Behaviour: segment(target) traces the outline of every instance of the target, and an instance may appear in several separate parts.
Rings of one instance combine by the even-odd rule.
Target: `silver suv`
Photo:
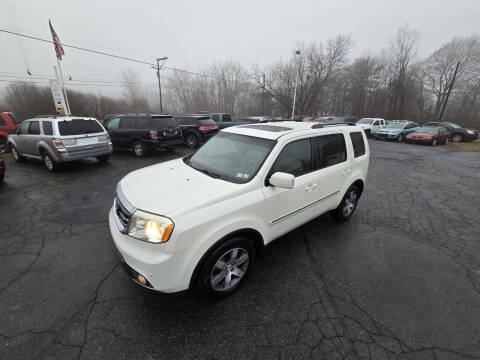
[[[13,159],[17,162],[23,161],[27,158],[32,158],[41,159],[49,171],[54,171],[60,163],[92,157],[96,158],[102,162],[107,162],[113,149],[110,138],[104,127],[95,118],[67,116],[63,117],[47,116],[26,120],[21,124],[16,134],[9,135],[8,140],[8,146],[10,147]]]

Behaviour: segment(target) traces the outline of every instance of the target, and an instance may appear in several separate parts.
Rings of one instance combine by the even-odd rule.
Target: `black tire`
[[[132,150],[135,156],[140,157],[145,157],[148,151],[147,147],[141,142],[139,141],[134,141],[132,145]]]
[[[199,141],[199,140],[198,136],[194,133],[190,133],[186,135],[185,140],[186,145],[190,148],[194,148],[198,147]]]
[[[331,212],[334,219],[338,221],[345,221],[349,219],[354,213],[358,203],[361,193],[358,187],[353,184],[346,192],[339,205],[336,209]],[[350,202],[353,200],[351,196],[352,192],[356,194],[353,206],[352,208]],[[348,206],[348,211],[344,210]],[[349,204],[347,204],[347,199],[348,201]]]
[[[195,280],[195,290],[206,296],[219,298],[228,296],[237,290],[244,281],[253,265],[255,257],[255,248],[253,242],[247,238],[239,237],[234,237],[222,243],[207,255],[202,264]],[[239,264],[231,258],[235,253],[236,248],[237,260],[243,262]],[[223,266],[221,260],[230,259],[231,263],[225,261]],[[230,286],[227,288],[227,282],[230,278]],[[241,277],[235,275],[242,273]],[[245,254],[248,255],[245,261]],[[214,284],[215,280],[219,282]]]
[[[16,162],[21,162],[25,161],[25,157],[18,153],[17,148],[16,150],[15,146],[12,146],[11,148],[11,152],[13,160]]]
[[[404,140],[404,135],[402,134],[400,134],[397,139],[398,142],[403,142]]]
[[[42,158],[44,165],[49,172],[54,172],[58,169],[58,165],[52,157],[47,153],[43,153],[42,156]]]
[[[463,142],[464,140],[464,138],[462,134],[457,133],[452,135],[452,141],[455,142]]]
[[[0,154],[7,153],[8,151],[8,147],[7,140],[2,137],[0,137]]]
[[[104,163],[109,161],[110,155],[111,154],[109,154],[105,155],[96,157],[98,161]]]

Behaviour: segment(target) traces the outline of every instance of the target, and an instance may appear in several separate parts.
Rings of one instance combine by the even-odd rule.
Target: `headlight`
[[[467,130],[467,133],[472,134],[472,135],[476,133],[475,132],[471,130]]]
[[[140,240],[147,241],[153,243],[163,243],[169,240],[169,239],[174,227],[174,223],[169,218],[145,212],[140,210],[136,210],[130,219],[130,223],[128,231],[128,235],[129,235]]]

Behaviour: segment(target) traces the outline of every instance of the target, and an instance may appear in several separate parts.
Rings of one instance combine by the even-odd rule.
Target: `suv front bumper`
[[[186,276],[185,271],[188,259],[188,253],[179,251],[172,253],[163,252],[165,244],[154,244],[139,240],[124,234],[119,231],[115,222],[113,207],[109,214],[109,225],[114,247],[125,270],[133,280],[141,285],[154,290],[169,293],[182,291],[188,289],[190,279]],[[140,284],[136,277],[140,274],[148,281],[147,285]]]

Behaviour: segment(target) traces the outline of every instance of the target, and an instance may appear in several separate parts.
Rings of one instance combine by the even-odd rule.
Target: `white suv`
[[[361,127],[336,124],[332,125],[294,122],[278,122],[230,127],[221,131],[193,154],[184,158],[161,163],[132,172],[123,178],[117,186],[114,204],[109,215],[110,229],[115,247],[125,269],[135,281],[146,287],[163,292],[174,292],[192,288],[214,296],[228,295],[239,287],[252,265],[256,254],[266,245],[277,238],[316,217],[330,211],[336,219],[346,220],[352,216],[363,190],[369,165],[369,146]]]

